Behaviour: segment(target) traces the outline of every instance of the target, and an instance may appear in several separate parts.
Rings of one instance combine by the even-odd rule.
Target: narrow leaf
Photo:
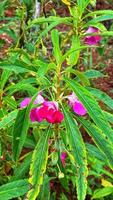
[[[17,115],[18,111],[19,110],[15,110],[13,111],[7,115],[2,118],[0,122],[0,129],[1,129],[5,128],[9,126],[10,127],[13,123],[13,122]]]
[[[3,89],[5,85],[8,80],[11,73],[9,70],[4,70],[2,73],[0,83],[0,88]]]
[[[14,174],[10,180],[11,181],[15,181],[21,179],[23,179],[25,177],[26,173],[28,173],[31,161],[32,156],[32,152],[30,152],[23,161],[21,164],[20,162],[16,168],[15,167]]]
[[[109,195],[113,193],[113,187],[107,187],[99,189],[95,191],[94,192],[94,193],[92,197],[92,199],[101,199],[101,198]]]
[[[20,180],[16,181],[2,185],[1,187],[0,185],[0,199],[3,200],[7,200],[22,196],[29,190],[29,184],[27,180]]]
[[[59,43],[59,37],[58,30],[54,29],[53,31],[52,29],[51,35],[53,46],[53,53],[57,63],[58,65],[61,58],[62,55],[61,55]]]
[[[105,136],[100,129],[90,122],[85,120],[82,118],[78,117],[79,121],[81,122],[88,133],[93,139],[95,143],[104,154],[106,155],[107,159],[108,160],[111,167],[113,170],[113,148],[111,144],[110,142],[109,144],[109,140],[107,140]]]
[[[84,27],[87,27],[91,25],[93,26],[93,24],[97,24],[95,23],[100,22],[108,20],[113,19],[113,14],[106,14],[108,15],[104,15],[96,17],[86,23]]]
[[[105,75],[100,72],[101,71],[95,70],[91,69],[93,70],[88,70],[85,72],[84,73],[87,77],[87,78],[91,79],[100,77],[104,77]]]
[[[31,183],[32,187],[32,189],[28,192],[28,196],[27,194],[29,200],[35,200],[39,194],[41,185],[42,185],[43,179],[43,175],[46,170],[47,161],[48,157],[48,140],[50,132],[50,130],[49,130],[45,133],[43,133],[43,134],[36,146],[36,147],[33,153],[31,166],[30,167],[30,175],[29,182]]]
[[[77,175],[76,182],[77,192],[78,200],[84,200],[86,195],[87,183],[87,179],[86,181],[87,175],[87,165],[86,152],[85,145],[82,138],[81,133],[79,131],[78,126],[75,122],[71,115],[67,112],[65,108],[63,106],[63,109],[65,117],[65,124],[67,131],[70,146],[71,152],[72,150],[72,155],[74,158],[75,163],[76,165]]]
[[[88,88],[89,91],[98,99],[106,104],[109,108],[113,109],[113,99],[107,95],[107,94],[103,92],[98,89],[92,88]]]
[[[103,132],[106,136],[106,137],[110,139],[112,145],[113,143],[113,131],[110,126],[110,125],[107,120],[100,107],[95,99],[87,89],[79,84],[72,80],[67,80],[66,78],[66,81],[70,87],[72,89],[79,99],[83,104],[87,110],[88,113],[93,120],[96,124]]]
[[[74,35],[72,38],[72,42],[70,50],[72,50],[73,52],[73,53],[69,55],[69,58],[67,58],[67,62],[68,60],[67,64],[73,66],[77,64],[80,52],[80,51],[73,51],[74,50],[75,50],[75,46],[77,50],[80,46],[80,42],[79,37],[78,37]]]
[[[17,116],[14,126],[13,133],[13,139],[12,143],[13,155],[15,161],[17,161],[21,152],[21,151],[26,139],[27,133],[29,126],[29,115],[32,105],[32,104],[34,101],[37,95],[37,92],[32,99],[32,100],[29,105],[25,108],[24,109],[20,109]]]

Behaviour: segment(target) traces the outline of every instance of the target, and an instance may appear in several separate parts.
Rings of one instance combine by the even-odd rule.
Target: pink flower
[[[20,108],[23,108],[27,106],[27,104],[28,106],[31,100],[31,98],[27,97],[20,103]]]
[[[34,102],[34,104],[41,104],[45,102],[45,100],[41,94],[41,91],[37,96]]]
[[[44,120],[45,120],[50,123],[54,124],[57,123],[61,123],[64,118],[64,116],[62,112],[61,113],[59,109],[58,108],[58,103],[54,101],[46,101],[42,96],[40,92],[37,96],[37,97],[34,102],[34,104],[43,104],[36,108],[33,108],[30,112],[30,120],[33,122],[37,121],[40,122]],[[20,108],[23,108],[30,104],[31,98],[27,97],[26,97],[20,104]]]
[[[47,107],[44,107],[43,105],[37,108],[33,108],[30,113],[30,119],[33,123],[34,122],[36,121],[41,122],[46,119],[47,111],[48,111]]]
[[[94,35],[90,36],[92,35],[85,36],[85,43],[89,45],[94,45],[98,44],[99,41],[100,43],[101,38],[102,37],[98,35],[99,31],[98,29],[93,27],[89,27],[87,31],[86,30],[86,34],[90,34],[97,33],[97,35],[92,36]]]
[[[64,151],[63,151],[60,156],[61,161],[64,167],[65,167],[65,162],[67,155],[68,154]]]
[[[45,101],[42,106],[41,106],[37,108],[32,109],[30,114],[30,118],[32,122],[36,121],[40,122],[44,120],[45,120],[50,123],[54,124],[57,123],[61,123],[64,118],[63,112],[62,114],[58,109],[58,105],[57,102],[53,102]]]
[[[87,111],[83,105],[78,99],[76,95],[75,96],[74,91],[72,94],[68,96],[69,104],[73,109],[73,111],[77,114],[81,116],[85,115],[87,112]]]
[[[27,104],[28,106],[31,101],[31,98],[29,97],[27,97],[25,98],[24,99],[20,104],[20,108],[23,108],[27,106]],[[42,104],[45,100],[40,93],[39,93],[36,98],[34,102],[34,104]]]

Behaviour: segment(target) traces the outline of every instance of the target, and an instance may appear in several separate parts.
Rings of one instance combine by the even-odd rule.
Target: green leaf
[[[85,86],[90,86],[90,83],[86,75],[84,75],[86,74],[77,70],[72,70],[73,74],[77,75],[79,77],[75,78],[75,80],[80,80],[83,84]],[[80,79],[78,79],[78,78],[79,78]]]
[[[6,105],[7,104],[11,109],[16,109],[17,107],[17,103],[15,99],[12,97],[7,96],[3,97],[3,103],[4,101]]]
[[[92,79],[102,77],[106,76],[99,71],[95,70],[88,70],[85,72],[83,73],[88,77],[86,78]]]
[[[64,18],[53,16],[48,16],[50,17],[45,18],[47,17],[42,17],[35,19],[30,22],[29,23],[29,28],[30,28],[35,25],[38,25],[44,23],[51,23],[55,22],[60,23],[58,22],[63,23],[68,23],[73,19],[70,17],[64,17]]]
[[[25,177],[26,173],[28,173],[31,161],[32,156],[32,152],[28,153],[28,154],[23,161],[23,162],[18,164],[18,165],[14,170],[14,174],[11,178],[10,180],[11,182],[14,181],[21,179],[23,179]]]
[[[91,17],[92,15],[92,17],[96,15],[107,15],[107,14],[111,15],[112,14],[113,16],[113,10],[96,10],[98,11],[91,12],[85,15],[84,18]]]
[[[0,83],[0,88],[3,89],[5,85],[8,80],[11,73],[9,70],[4,70],[2,73]]]
[[[109,113],[105,111],[103,112],[106,118],[109,122],[113,124],[113,114]]]
[[[92,199],[99,199],[103,197],[107,196],[113,193],[113,187],[106,187],[104,188],[98,189],[94,191],[94,193],[92,197]]]
[[[22,91],[22,90],[30,92],[32,91],[32,94],[37,92],[37,90],[33,85],[33,84],[36,85],[37,83],[36,79],[34,78],[27,78],[29,79],[25,79],[21,81],[21,80],[16,84],[15,85],[11,85],[6,88],[5,87],[5,91],[8,91],[8,95],[12,95],[14,93],[18,91]]]
[[[28,62],[29,64],[33,64],[30,62],[30,55],[23,49],[17,48],[13,48],[15,49],[9,49],[9,53],[16,53],[17,54],[18,53],[20,55],[24,55],[24,56]]]
[[[9,127],[13,124],[13,122],[17,115],[18,111],[19,110],[15,110],[11,112],[7,115],[2,118],[0,122],[0,129],[3,129]]]
[[[81,46],[81,47],[73,49],[74,50],[69,50],[63,55],[61,61],[61,65],[65,60],[65,58],[66,60],[68,56],[75,52],[79,51],[83,49],[87,49],[89,47],[87,46]]]
[[[86,148],[88,152],[88,154],[92,157],[96,158],[105,163],[108,163],[106,161],[106,157],[103,152],[102,152],[95,146],[91,144],[87,143],[86,144]]]
[[[86,152],[85,145],[82,138],[81,133],[79,131],[78,126],[72,117],[69,113],[69,111],[68,113],[64,107],[63,108],[63,109],[65,117],[65,124],[68,136],[70,148],[72,152],[72,156],[74,157],[74,161],[76,166],[77,173],[76,182],[77,192],[78,200],[84,200],[86,195],[87,184],[87,180],[86,179],[88,174],[87,163]]]
[[[29,181],[32,186],[32,189],[28,192],[28,196],[27,194],[29,200],[35,200],[39,194],[41,185],[42,185],[43,179],[43,175],[46,170],[46,168],[48,157],[48,141],[50,133],[50,129],[48,130],[46,131],[48,132],[43,133],[43,134],[36,146],[36,147],[33,153],[31,166],[30,167],[30,176]]]
[[[7,91],[8,89],[8,94],[10,99],[10,95],[14,94],[16,92],[21,91],[25,91],[23,92],[28,91],[26,92],[31,92],[33,96],[37,91],[37,90],[33,85],[28,83],[27,85],[27,83],[23,83],[23,81],[20,81],[20,82],[14,85],[12,85],[6,88]]]
[[[94,6],[96,2],[96,0],[86,0],[85,3],[85,8],[89,5],[87,4],[92,4],[90,5]]]
[[[38,70],[37,73],[39,77],[41,77],[45,76],[46,72],[47,74],[48,68],[48,63],[46,62],[44,62],[40,60],[36,60],[34,63],[34,65],[37,65],[38,66]]]
[[[59,34],[57,29],[53,29],[55,30],[52,30],[51,35],[53,47],[53,53],[56,60],[57,64],[58,65],[61,58],[62,57],[59,45]]]
[[[38,200],[44,200],[42,199],[46,200],[50,200],[50,185],[49,181],[50,183],[50,178],[46,175],[45,174],[43,184],[40,191],[38,198]]]
[[[23,66],[21,66],[17,64],[13,64],[6,62],[1,62],[0,64],[0,68],[6,70],[4,69],[11,71],[13,71],[17,73],[23,73],[30,72],[32,71],[28,69]]]
[[[82,14],[85,8],[85,0],[77,0],[77,2],[80,14],[81,12]]]
[[[80,51],[73,51],[74,50],[75,50],[75,46],[77,50],[80,46],[80,42],[79,37],[78,37],[75,35],[73,35],[72,40],[72,42],[70,50],[72,50],[73,52],[72,55],[71,53],[67,59],[67,64],[73,66],[77,64],[80,52]]]
[[[105,31],[99,34],[102,36],[113,36],[113,31]]]
[[[7,200],[22,196],[29,190],[29,184],[27,180],[20,180],[16,181],[2,185],[1,187],[0,185],[0,199],[3,200]]]
[[[85,120],[82,118],[78,117],[79,120],[82,124],[88,133],[93,139],[95,143],[99,148],[106,156],[107,160],[108,160],[111,167],[113,170],[113,148],[111,144],[104,134],[102,132],[100,129],[90,122]]]
[[[13,134],[13,142],[12,140],[13,144],[12,142],[13,156],[15,161],[17,161],[20,154],[26,138],[28,129],[29,127],[29,114],[27,106],[25,109],[20,109],[18,112],[18,114],[14,125]]]
[[[13,157],[15,161],[17,161],[20,154],[23,146],[25,142],[27,134],[27,133],[29,126],[29,116],[32,105],[32,104],[34,101],[37,95],[37,92],[33,97],[31,102],[30,103],[26,108],[22,109],[19,110],[14,126],[13,133],[12,147],[13,153]]]
[[[10,22],[13,21],[19,21],[21,19],[18,17],[0,17],[0,22],[1,20],[10,21]]]
[[[61,200],[68,200],[64,193],[62,193],[60,199]]]
[[[27,148],[34,149],[36,145],[36,143],[33,135],[28,135],[25,141],[24,147]]]
[[[47,28],[46,26],[46,29],[43,31],[41,33],[38,38],[36,42],[36,44],[39,43],[42,38],[43,37],[52,29],[58,25],[59,24],[65,23],[63,24],[67,23],[65,24],[70,24],[70,19],[72,19],[67,17],[63,18],[59,18],[55,17],[53,21],[52,19],[53,22],[51,22],[51,21],[50,19],[51,24],[50,22],[50,26],[49,24]],[[46,20],[48,19],[46,18],[45,18]]]
[[[2,155],[2,145],[0,140],[0,158]]]
[[[9,4],[7,0],[4,0],[2,3],[1,1],[0,12],[1,17],[4,13],[4,12],[8,5]]]
[[[88,89],[92,94],[93,95],[99,100],[105,103],[109,108],[113,109],[113,99],[110,97],[105,93],[99,90],[100,89],[90,88],[88,86]]]
[[[65,79],[65,80],[67,83],[77,96],[78,98],[83,104],[87,110],[88,113],[93,120],[96,124],[103,132],[106,136],[106,137],[110,139],[112,145],[113,143],[113,133],[112,133],[113,131],[110,126],[110,125],[107,120],[101,109],[96,100],[88,90],[84,87],[72,80],[69,80]]]
[[[113,19],[113,14],[107,14],[109,15],[104,15],[96,17],[91,20],[90,20],[83,26],[86,27],[87,27],[97,23],[100,22],[108,20]]]

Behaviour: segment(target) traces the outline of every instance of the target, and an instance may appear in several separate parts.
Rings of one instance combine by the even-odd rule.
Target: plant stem
[[[58,101],[61,93],[61,67],[60,63],[57,67],[57,75],[56,88],[56,101]]]

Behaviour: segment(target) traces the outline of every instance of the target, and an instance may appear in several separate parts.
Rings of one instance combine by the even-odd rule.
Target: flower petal
[[[65,167],[65,162],[67,155],[68,154],[64,151],[63,151],[60,156],[61,161],[64,167]]]
[[[57,110],[58,110],[58,103],[55,101],[45,101],[43,104],[43,105],[48,107],[48,109],[52,109],[50,108]]]
[[[45,102],[45,100],[41,94],[39,93],[37,97],[34,102],[34,104],[41,104]]]
[[[30,118],[31,122],[35,122],[37,118],[36,114],[37,108],[33,108],[30,113]]]
[[[56,110],[53,116],[54,118],[54,123],[61,123],[63,121],[64,117],[63,113],[58,110],[57,112]]]
[[[55,119],[54,116],[55,110],[51,108],[52,109],[49,109],[46,116],[46,120],[50,123],[54,124],[55,123]]]
[[[87,111],[81,102],[75,102],[75,104],[73,106],[73,111],[77,114],[81,116],[85,115],[87,112]]]
[[[91,36],[89,35],[85,37],[85,43],[89,45],[94,45],[98,44],[99,41],[100,43],[101,38],[102,37],[98,35],[99,31],[100,30],[94,27],[89,27],[87,31],[86,30],[86,34],[90,34],[93,33],[91,34],[96,33],[98,34],[94,36]]]
[[[24,99],[20,104],[20,108],[23,108],[27,106],[27,104],[28,106],[31,100],[31,98],[27,97],[25,98]]]

